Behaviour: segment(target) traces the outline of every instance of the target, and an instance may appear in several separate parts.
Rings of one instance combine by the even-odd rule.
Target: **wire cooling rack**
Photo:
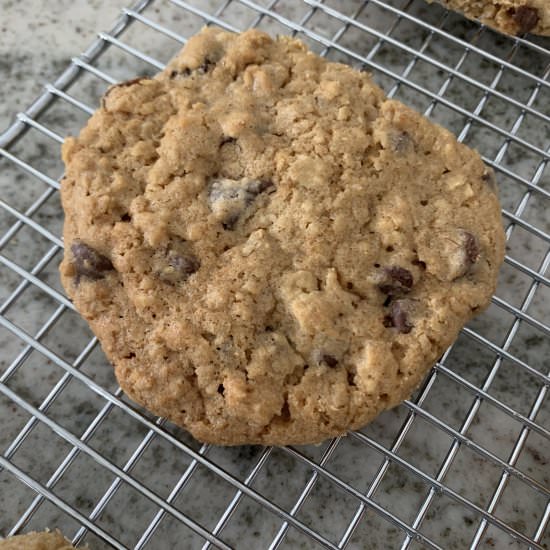
[[[75,544],[88,543],[94,548],[465,548],[548,548],[550,537],[546,529],[550,514],[550,406],[548,401],[550,342],[549,239],[550,54],[548,39],[507,38],[436,6],[414,0],[358,1],[228,0],[224,1],[142,0],[132,6],[55,80],[0,138],[0,534],[7,535],[58,526]],[[196,443],[186,433],[140,409],[124,397],[99,346],[60,288],[56,269],[62,254],[59,145],[67,133],[76,133],[97,106],[107,84],[156,71],[205,23],[237,31],[254,26],[276,33],[296,34],[318,53],[367,69],[385,90],[455,132],[461,140],[477,148],[498,174],[508,246],[499,286],[489,310],[463,330],[457,342],[445,353],[411,399],[358,432],[313,448],[218,448]]]

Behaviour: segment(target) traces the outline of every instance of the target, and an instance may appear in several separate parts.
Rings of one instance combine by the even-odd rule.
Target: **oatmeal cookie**
[[[65,256],[61,266],[62,283],[98,337],[124,391],[138,403],[188,429],[198,440],[220,444],[292,444],[317,442],[359,427],[410,395],[433,364],[456,337],[463,324],[489,304],[503,257],[503,233],[494,176],[475,152],[458,142],[453,135],[397,101],[388,100],[367,74],[316,56],[295,38],[272,38],[256,29],[234,35],[210,27],[193,38],[161,74],[112,86],[78,138],[68,138],[62,146],[66,172],[61,191],[66,217],[64,229]]]

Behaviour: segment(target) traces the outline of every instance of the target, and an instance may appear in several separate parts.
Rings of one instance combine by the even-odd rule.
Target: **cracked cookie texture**
[[[450,9],[458,11],[471,19],[476,19],[489,26],[501,32],[512,35],[527,33],[550,36],[550,0],[426,0],[430,2],[435,1]]]
[[[311,444],[356,429],[409,396],[432,365],[456,337],[463,324],[489,304],[503,257],[503,233],[494,175],[475,152],[456,141],[455,136],[396,101],[388,100],[366,73],[318,57],[295,38],[270,36],[255,30],[233,35],[210,27],[195,35],[160,74],[111,87],[79,137],[66,139],[62,150],[67,173],[60,190],[66,215],[64,230],[65,254],[60,270],[65,289],[98,337],[124,391],[137,402],[190,431],[198,440],[220,444]]]

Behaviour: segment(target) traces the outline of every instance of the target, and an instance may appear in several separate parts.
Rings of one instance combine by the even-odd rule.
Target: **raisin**
[[[105,272],[113,270],[114,268],[110,260],[105,256],[101,254],[91,247],[81,241],[74,241],[71,245],[71,251],[73,255],[73,259],[77,278],[77,282],[83,276],[93,280],[98,280],[104,278]]]

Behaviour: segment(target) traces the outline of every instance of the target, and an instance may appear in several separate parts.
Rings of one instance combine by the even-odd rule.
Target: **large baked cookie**
[[[493,174],[475,152],[458,143],[451,134],[398,102],[388,100],[367,74],[313,55],[300,41],[282,36],[275,40],[255,29],[236,36],[210,27],[194,37],[160,75],[112,86],[78,138],[68,138],[62,148],[67,174],[62,184],[66,253],[60,268],[65,289],[98,337],[123,389],[136,401],[189,430],[199,440],[221,444],[278,444],[316,442],[358,427],[411,394],[429,368],[456,337],[463,324],[488,304],[503,257],[503,233]]]
[[[483,23],[503,33],[514,35],[528,33],[543,35],[550,35],[550,0],[435,0],[448,8],[462,12],[467,17],[479,20]],[[430,3],[434,0],[426,0]]]

